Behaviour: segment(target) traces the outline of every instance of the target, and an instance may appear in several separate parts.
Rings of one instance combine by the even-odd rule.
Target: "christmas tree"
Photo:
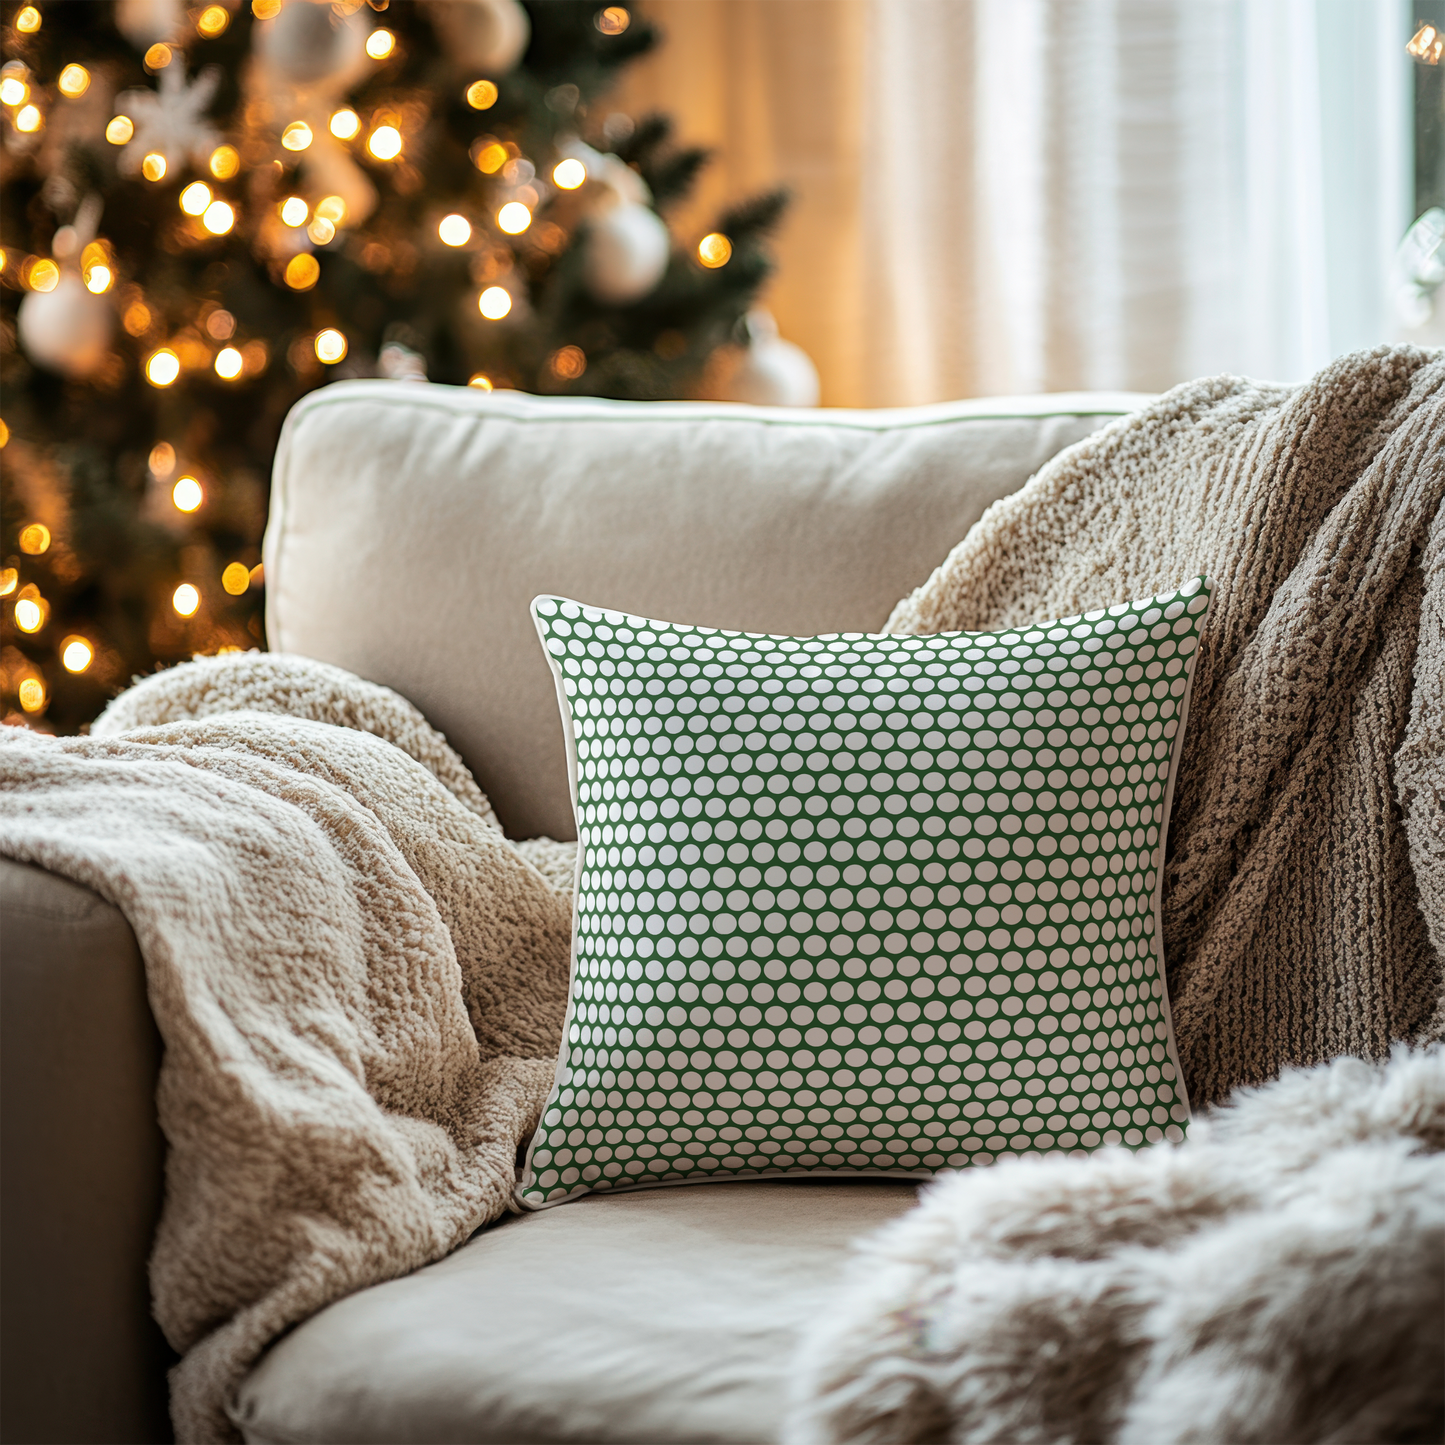
[[[73,732],[135,675],[191,655],[263,644],[260,552],[271,460],[283,416],[302,393],[339,377],[376,376],[643,399],[693,396],[745,332],[748,307],[771,268],[765,241],[785,202],[775,193],[733,207],[704,236],[672,236],[664,215],[688,190],[707,155],[674,145],[666,119],[610,113],[603,102],[617,71],[659,40],[635,9],[588,0],[240,0],[188,6],[181,0],[57,0],[3,6],[3,195],[0,199],[0,463],[4,470],[1,673],[5,720]]]

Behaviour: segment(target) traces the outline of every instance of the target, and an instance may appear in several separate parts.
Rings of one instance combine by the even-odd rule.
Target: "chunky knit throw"
[[[1186,1082],[1196,1103],[1342,1053],[1380,1059],[1395,1039],[1440,1037],[1445,923],[1445,355],[1405,347],[1345,356],[1305,385],[1291,388],[1224,376],[1186,384],[1060,454],[1019,492],[994,504],[929,581],[893,612],[891,631],[987,630],[1108,606],[1206,572],[1216,585],[1210,621],[1202,642],[1173,805],[1163,896],[1163,932],[1173,1015]]]
[[[1438,1440],[1445,1414],[1441,1366],[1445,1206],[1445,1049],[1390,1052],[1391,1039],[1439,1037],[1445,924],[1445,358],[1405,348],[1347,357],[1297,389],[1226,378],[1190,383],[1060,455],[1017,494],[994,505],[936,574],[893,614],[896,631],[985,630],[1108,605],[1205,571],[1216,583],[1178,773],[1165,869],[1163,932],[1179,1053],[1196,1103],[1265,1079],[1196,1123],[1185,1146],[1003,1163],[942,1179],[915,1209],[864,1246],[843,1289],[809,1330],[797,1363],[788,1445],[891,1445],[938,1440],[1035,1444]]]

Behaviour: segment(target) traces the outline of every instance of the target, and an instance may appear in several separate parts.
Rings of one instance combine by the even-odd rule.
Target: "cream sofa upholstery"
[[[1092,395],[972,402],[894,412],[784,412],[723,405],[647,405],[492,394],[406,383],[358,382],[325,387],[296,406],[281,440],[265,554],[270,645],[341,665],[407,694],[460,749],[512,836],[572,836],[555,696],[526,609],[542,590],[688,622],[784,632],[871,630],[935,567],[991,502],[1015,489],[1055,453],[1145,399]],[[735,1441],[771,1439],[781,1401],[782,1365],[800,1320],[823,1302],[849,1239],[908,1205],[910,1185],[868,1184],[713,1184],[583,1201],[486,1230],[448,1260],[330,1307],[276,1345],[240,1393],[236,1416],[255,1441]],[[144,1259],[160,1200],[160,1141],[151,1101],[159,1055],[133,935],[121,914],[81,887],[36,869],[0,861],[5,1252],[0,1437],[21,1442],[164,1439],[164,1349],[148,1317]]]
[[[746,630],[805,633],[879,629],[899,598],[925,579],[992,501],[1012,491],[1056,452],[1144,399],[1136,396],[1088,395],[968,402],[894,411],[789,411],[718,404],[641,404],[546,398],[406,383],[353,382],[316,391],[292,410],[277,455],[265,556],[269,646],[335,663],[407,695],[462,753],[511,836],[574,837],[554,687],[527,612],[532,596],[552,592],[648,616]]]

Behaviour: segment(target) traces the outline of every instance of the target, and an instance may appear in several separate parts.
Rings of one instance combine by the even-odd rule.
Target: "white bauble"
[[[108,300],[89,292],[78,275],[67,270],[51,292],[27,292],[20,304],[17,317],[18,336],[32,362],[75,379],[95,374],[106,358],[113,332],[114,312]]]
[[[658,214],[644,205],[623,202],[592,218],[584,256],[584,281],[594,297],[605,304],[624,305],[641,299],[655,289],[667,268],[671,247],[670,233]]]
[[[159,42],[169,42],[176,38],[187,20],[183,0],[119,0],[115,13],[115,22],[118,29],[137,49],[144,50]]]
[[[819,377],[814,363],[800,347],[780,338],[775,320],[765,309],[757,308],[748,313],[746,329],[751,341],[740,363],[727,380],[722,399],[756,405],[807,408],[818,406],[820,392]]]
[[[276,75],[291,84],[313,86],[334,82],[356,68],[365,58],[365,40],[368,27],[359,15],[338,18],[330,4],[317,0],[288,0],[274,19],[255,26],[256,50]]]
[[[459,69],[492,77],[504,75],[512,70],[525,52],[530,36],[530,20],[518,0],[434,0],[429,9],[431,20],[446,53]]]

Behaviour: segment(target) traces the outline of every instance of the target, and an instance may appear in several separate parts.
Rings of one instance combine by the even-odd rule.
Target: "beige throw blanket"
[[[0,852],[86,884],[126,913],[146,961],[150,1001],[166,1046],[157,1102],[168,1144],[166,1201],[150,1267],[155,1311],[170,1342],[185,1356],[172,1377],[172,1414],[180,1441],[239,1439],[224,1411],[237,1383],[276,1334],[340,1297],[443,1256],[507,1207],[518,1143],[532,1131],[553,1074],[568,975],[570,899],[504,839],[467,769],[414,708],[386,690],[311,661],[253,655],[193,663],[149,679],[117,700],[89,737],[56,740],[0,728]],[[534,856],[556,876],[561,848],[543,843]]]
[[[1173,1016],[1186,1083],[1196,1104],[1273,1076],[1284,1066],[1348,1054],[1381,1058],[1392,1039],[1440,1037],[1445,924],[1445,356],[1404,347],[1345,357],[1299,388],[1224,377],[1189,383],[1060,454],[1019,492],[994,504],[929,581],[894,611],[890,631],[985,630],[1080,612],[1163,590],[1202,572],[1215,581],[1214,601],[1200,651],[1173,804],[1163,893],[1163,933]]]

